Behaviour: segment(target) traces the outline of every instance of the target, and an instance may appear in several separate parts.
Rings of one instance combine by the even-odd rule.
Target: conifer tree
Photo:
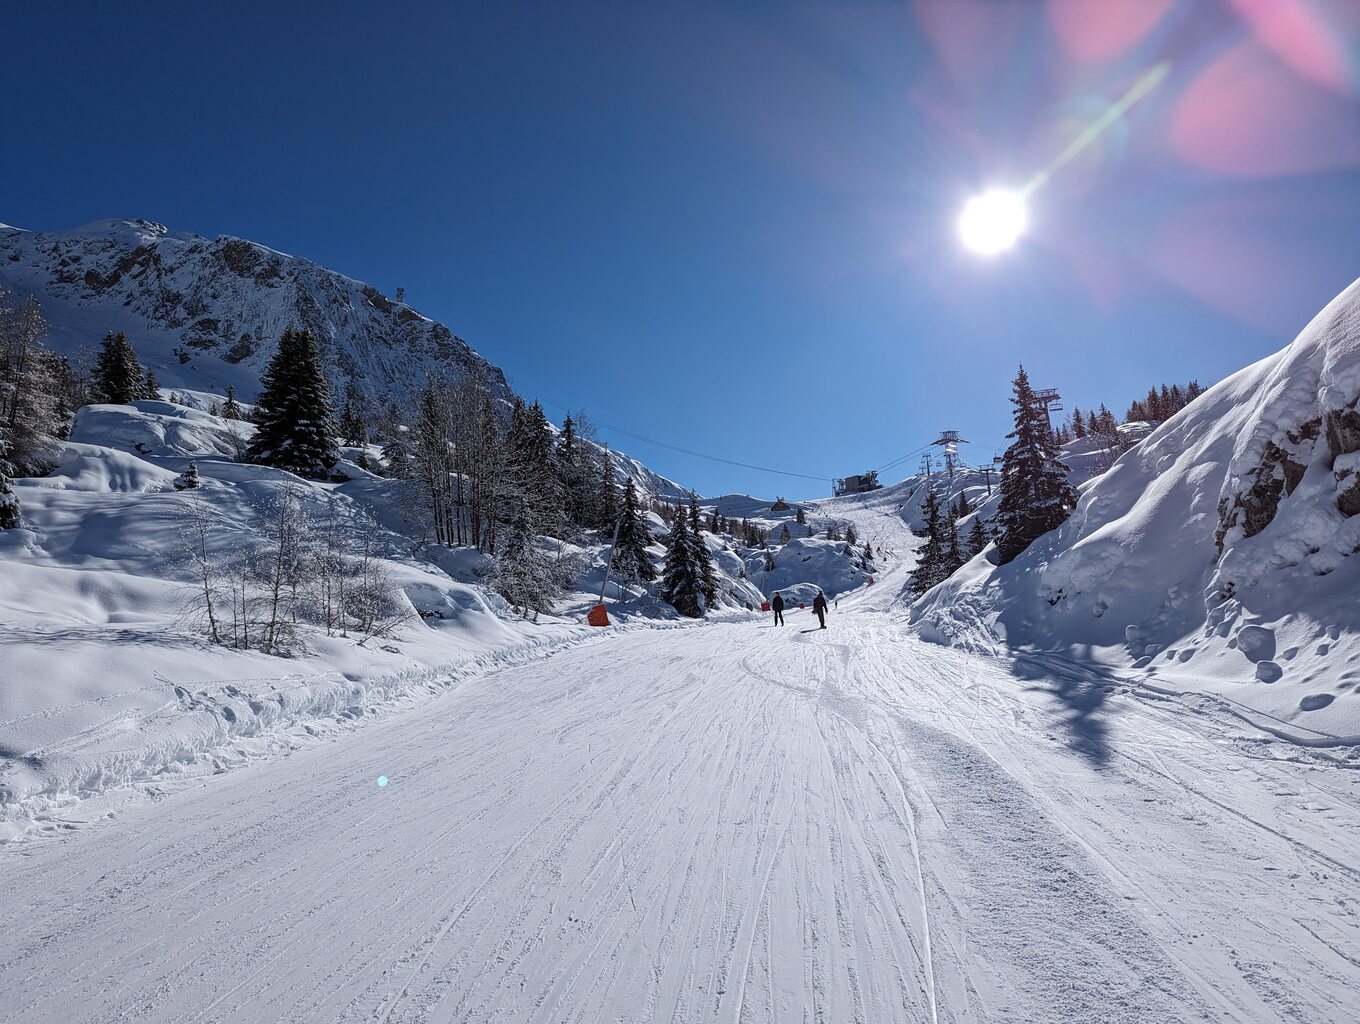
[[[513,515],[508,540],[497,556],[495,581],[497,589],[514,607],[522,609],[524,617],[550,611],[556,593],[548,566],[538,548],[536,539],[529,523],[527,508],[521,503],[517,513]]]
[[[131,344],[122,331],[115,334],[109,332],[105,337],[98,352],[94,369],[94,388],[97,401],[112,404],[126,404],[144,397],[146,386],[146,375]]]
[[[589,518],[587,507],[585,460],[585,447],[576,433],[576,424],[570,414],[565,419],[555,454],[555,465],[564,510],[568,521],[574,525],[586,525]]]
[[[30,297],[16,309],[10,306],[7,294],[0,288],[0,470],[9,475],[45,472],[50,465],[49,458],[55,451],[54,438],[68,435],[71,415],[82,399],[69,364],[41,345],[48,328],[37,300]]]
[[[241,420],[244,418],[242,409],[236,398],[234,386],[228,384],[226,388],[226,400],[221,410],[221,414],[224,419],[235,420]]]
[[[185,471],[172,482],[175,490],[182,490],[197,489],[200,485],[200,477],[195,462],[191,461]]]
[[[998,553],[1003,564],[1012,560],[1041,535],[1062,524],[1076,505],[1076,493],[1067,480],[1068,467],[1058,460],[1042,407],[1036,400],[1026,372],[1022,365],[1013,383],[1014,429],[1007,437],[1015,439],[1003,456],[997,519],[999,524]]]
[[[918,598],[949,575],[945,545],[946,540],[943,516],[939,500],[933,488],[928,488],[922,504],[922,514],[925,520],[925,532],[926,542],[919,551],[917,564],[910,583],[910,591]]]
[[[957,571],[967,560],[960,546],[957,524],[956,520],[951,517],[943,522],[946,577]]]
[[[1073,434],[1076,439],[1083,439],[1086,435],[1086,426],[1085,421],[1079,408],[1074,407],[1072,415],[1072,430]]]
[[[711,552],[700,528],[700,517],[697,504],[697,497],[691,493],[689,511],[689,533],[694,552],[693,557],[701,593],[704,598],[706,608],[712,608],[716,602],[718,585],[716,569]]]
[[[782,528],[779,538],[779,543],[784,544],[788,543],[790,539],[790,535],[787,523]]]
[[[332,419],[333,413],[329,388],[324,376],[318,347],[311,331],[290,329],[284,332],[276,352],[262,378],[262,389],[256,408],[257,432],[246,453],[250,461],[285,469],[305,477],[324,478],[340,459]]]
[[[653,581],[656,577],[656,571],[647,549],[652,540],[650,532],[640,513],[636,491],[630,477],[625,484],[622,505],[619,515],[618,536],[614,557],[614,567],[621,577],[630,580]]]
[[[160,385],[153,369],[147,369],[145,376],[143,390],[143,398],[150,400],[160,400]],[[172,392],[171,397],[171,401],[178,404],[179,397]]]
[[[391,435],[382,448],[381,453],[386,471],[386,475],[394,479],[409,479],[413,473],[414,457],[408,430],[404,426],[396,425]]]
[[[4,451],[0,451],[0,530],[6,530],[18,528],[21,524],[21,509],[19,500],[13,489],[9,477],[5,471]]]
[[[338,428],[340,437],[345,444],[353,446],[359,444],[366,432],[366,423],[360,403],[360,399],[352,385],[347,390]]]
[[[804,509],[800,506],[796,509],[796,522],[801,525],[806,525],[806,518]]]
[[[661,596],[683,616],[691,618],[702,617],[702,608],[700,602],[702,585],[694,559],[694,546],[690,537],[687,517],[681,512],[675,515],[668,538],[668,544],[662,577]]]
[[[852,546],[858,544],[858,537],[853,525],[853,523],[847,525],[844,536],[847,543]]]
[[[980,516],[973,519],[968,536],[968,553],[970,557],[975,556],[984,550],[988,542]]]

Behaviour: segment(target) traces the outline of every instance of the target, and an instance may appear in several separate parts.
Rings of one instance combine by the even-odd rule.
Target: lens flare
[[[389,779],[384,775],[378,777],[377,781],[377,785],[381,788],[387,787]]]
[[[1022,193],[1005,189],[992,189],[968,201],[960,216],[958,224],[961,240],[967,248],[981,255],[995,255],[1013,246],[1024,232],[1027,222],[1027,213]]]

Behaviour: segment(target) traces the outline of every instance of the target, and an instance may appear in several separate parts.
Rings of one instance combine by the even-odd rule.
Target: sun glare
[[[995,255],[1013,246],[1026,228],[1027,216],[1023,196],[1018,192],[1002,189],[992,189],[968,201],[959,218],[959,231],[963,244],[972,251],[984,255]]]

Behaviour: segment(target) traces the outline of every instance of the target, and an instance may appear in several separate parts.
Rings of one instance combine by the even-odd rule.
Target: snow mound
[[[912,606],[911,619],[923,636],[942,642],[985,649],[1079,651],[1126,662],[1177,688],[1211,691],[1305,742],[1360,742],[1360,603],[1354,600],[1360,568],[1360,474],[1360,286],[1358,281],[1325,308],[1290,346],[1217,384],[1121,457],[1110,470],[1087,485],[1071,518],[1007,566],[997,568],[982,556]]]
[[[874,575],[873,568],[865,566],[856,549],[847,554],[847,542],[815,537],[794,538],[783,545],[771,545],[774,571],[765,572],[765,553],[759,549],[751,549],[745,559],[746,576],[768,597],[778,590],[788,599],[791,593],[803,594],[808,603],[820,588],[829,599],[866,585]]]
[[[199,457],[232,455],[240,442],[254,436],[255,426],[244,422],[224,420],[207,412],[172,403],[159,401],[139,401],[129,405],[90,405],[79,409],[71,434],[71,441],[102,445],[141,455]]]

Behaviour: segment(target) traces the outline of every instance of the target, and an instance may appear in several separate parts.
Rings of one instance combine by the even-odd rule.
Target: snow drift
[[[1207,690],[1240,703],[1305,742],[1360,741],[1360,558],[1352,558],[1360,546],[1360,293],[1358,281],[1324,309],[1290,346],[1217,384],[1124,455],[1108,472],[1086,484],[1071,519],[1000,569],[981,556],[912,606],[911,620],[926,638],[971,647],[1071,651],[1127,661],[1175,687]]]

